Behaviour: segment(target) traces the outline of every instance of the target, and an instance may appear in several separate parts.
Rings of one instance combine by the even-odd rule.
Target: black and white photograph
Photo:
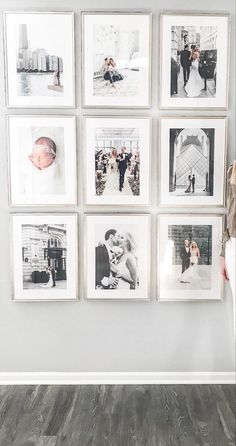
[[[150,120],[147,118],[128,118],[112,117],[108,118],[102,117],[85,117],[86,137],[86,195],[88,204],[148,204],[149,198],[149,188],[150,176],[149,172],[150,152]]]
[[[77,238],[77,216],[74,214],[64,216],[43,214],[37,215],[26,215],[14,215],[11,217],[12,229],[12,249],[13,271],[13,287],[15,300],[57,300],[64,299],[72,300],[76,298]]]
[[[149,107],[150,69],[150,62],[149,58],[150,46],[150,14],[133,13],[101,13],[83,13],[84,62],[84,98],[85,106],[104,106],[115,107],[119,106],[138,107]]]
[[[228,17],[221,15],[213,15],[209,16],[205,15],[164,15],[162,17],[162,86],[164,90],[162,96],[162,105],[165,106],[171,105],[178,108],[187,107],[226,107],[227,103],[227,81],[228,47]]]
[[[74,72],[73,25],[73,13],[19,12],[6,12],[5,18],[6,57],[8,74],[7,80],[8,92],[8,106],[46,106],[73,106],[74,102]]]
[[[167,173],[161,175],[161,205],[183,205],[198,206],[210,205],[223,206],[224,202],[224,185],[225,169],[226,147],[226,118],[162,118],[160,127],[161,133],[161,162],[160,171]]]
[[[87,216],[87,288],[87,298],[96,299],[148,299],[149,277],[149,229],[150,221],[148,215],[129,216],[125,215],[109,215],[104,216],[99,215],[95,216]]]
[[[192,216],[184,215],[159,215],[158,242],[158,252],[159,262],[158,266],[159,276],[158,280],[159,284],[159,299],[178,300],[191,300],[212,299],[217,300],[221,298],[221,279],[219,267],[219,256],[221,247],[220,238],[222,226],[222,217],[213,215],[203,216],[196,215]]]
[[[9,156],[10,172],[10,198],[11,204],[18,205],[29,205],[42,204],[46,205],[59,204],[76,204],[77,179],[76,174],[76,155],[75,118],[71,116],[12,116],[8,117]]]

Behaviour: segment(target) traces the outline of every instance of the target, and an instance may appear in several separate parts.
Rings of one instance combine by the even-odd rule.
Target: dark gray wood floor
[[[0,386],[0,446],[157,446],[235,446],[235,387],[230,385],[178,385],[118,386]]]

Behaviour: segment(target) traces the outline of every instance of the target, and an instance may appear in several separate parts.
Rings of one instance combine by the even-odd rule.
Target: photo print
[[[189,300],[214,299],[216,300],[221,298],[221,279],[219,267],[220,263],[219,258],[221,246],[220,241],[222,225],[222,217],[213,215],[203,216],[196,215],[192,216],[182,215],[160,215],[159,220],[158,243],[159,269],[159,299],[178,300]]]
[[[114,13],[83,13],[84,57],[84,87],[85,91],[84,100],[85,106],[102,106],[115,107],[119,106],[136,107],[149,107],[149,92],[150,84],[149,80],[150,68],[149,52],[150,50],[150,14]]]
[[[197,206],[212,205],[223,206],[224,202],[224,191],[226,140],[226,118],[162,118],[160,127],[161,133],[161,172],[166,172],[166,175],[161,175],[161,205],[182,205]]]
[[[29,107],[40,106],[44,107],[57,106],[73,106],[74,102],[74,79],[73,20],[73,13],[28,12],[6,12],[5,18],[6,56],[7,66],[8,106],[21,107],[27,106]],[[63,35],[61,32],[63,28]]]
[[[123,215],[103,216],[87,216],[87,298],[96,299],[148,299],[149,265],[149,227],[150,221],[148,215],[130,216]]]
[[[76,287],[77,251],[75,248],[77,245],[77,216],[74,214],[62,216],[63,215],[25,215],[12,215],[12,246],[13,268],[13,278],[14,300],[45,300],[76,299]]]
[[[8,116],[10,173],[10,180],[11,204],[21,205],[28,204],[72,204],[76,202],[76,162],[75,117],[35,116]]]
[[[150,130],[150,122],[148,118],[112,118],[98,117],[96,118],[88,117],[85,119],[86,135],[86,194],[88,204],[148,204],[149,198],[149,186],[150,176],[149,172]]]
[[[162,88],[161,90],[162,94],[161,102],[163,107],[184,108],[199,108],[203,107],[223,108],[227,108],[228,72],[228,16],[220,14],[214,15],[210,15],[204,14],[200,15],[182,14],[163,14],[161,20],[162,62],[161,66]]]

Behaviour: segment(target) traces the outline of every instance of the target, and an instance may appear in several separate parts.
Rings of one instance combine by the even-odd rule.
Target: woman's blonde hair
[[[135,251],[135,247],[136,247],[134,238],[133,237],[129,232],[127,232],[125,233],[127,246],[128,251],[133,252]]]

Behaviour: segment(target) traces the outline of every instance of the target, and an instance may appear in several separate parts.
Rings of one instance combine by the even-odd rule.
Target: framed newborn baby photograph
[[[149,201],[150,165],[150,130],[151,124],[149,118],[143,118],[139,117],[135,118],[115,116],[109,117],[85,117],[85,156],[86,164],[85,168],[86,174],[86,200],[87,204],[119,205],[148,205]]]
[[[149,241],[150,233],[150,215],[115,215],[86,215],[86,293],[87,299],[120,300],[149,300],[149,281],[150,249]]]
[[[6,101],[8,107],[24,107],[31,108],[35,107],[40,108],[51,107],[75,107],[75,101],[74,42],[74,12],[46,12],[10,11],[4,13],[6,85]]]
[[[63,205],[76,204],[77,198],[76,151],[76,126],[75,117],[71,116],[31,116],[13,116],[8,116],[8,132],[10,191],[9,196],[11,205]]]
[[[226,128],[227,118],[223,117],[209,117],[205,118],[201,117],[173,117],[169,118],[165,117],[160,119],[160,146],[161,150],[160,169],[160,206],[224,206],[224,186],[226,154]]]
[[[170,300],[174,301],[183,300],[189,301],[220,300],[222,296],[223,285],[220,270],[220,260],[223,216],[213,214],[209,215],[205,214],[178,214],[167,215],[163,214],[159,215],[158,228],[158,244],[157,248],[158,258],[158,296],[159,300],[164,301]]]
[[[160,96],[161,108],[192,109],[200,108],[213,109],[227,109],[228,105],[229,50],[229,14],[224,14],[167,12],[161,15],[160,31],[161,53],[160,73],[161,81]]]
[[[86,12],[82,13],[83,27],[83,102],[85,107],[104,107],[111,108],[115,107],[146,108],[150,108],[150,83],[151,69],[150,65],[151,37],[151,14],[139,12],[107,12]]]
[[[77,300],[77,285],[78,269],[77,214],[32,214],[11,214],[11,242],[12,246],[11,251],[12,269],[13,299],[16,301],[38,301]]]

